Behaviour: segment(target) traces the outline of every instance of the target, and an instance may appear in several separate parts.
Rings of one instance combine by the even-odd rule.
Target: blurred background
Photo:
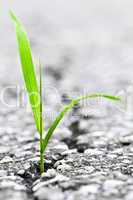
[[[46,86],[49,85],[53,87],[56,87],[62,91],[79,91],[84,89],[93,92],[98,91],[111,92],[115,93],[131,84],[132,84],[133,74],[132,76],[133,62],[133,2],[130,0],[92,0],[94,1],[86,0],[37,0],[25,0],[21,1],[15,0],[1,0],[0,5],[0,80],[1,84],[8,83],[17,84],[21,80],[19,71],[19,62],[15,37],[14,29],[8,14],[9,9],[13,9],[15,13],[19,16],[25,26],[31,41],[32,50],[34,54],[35,61],[37,64],[39,56],[45,68],[44,70],[45,81]]]

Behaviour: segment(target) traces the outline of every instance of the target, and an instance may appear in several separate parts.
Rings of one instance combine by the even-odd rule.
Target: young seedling
[[[55,119],[46,133],[44,134],[43,116],[43,112],[42,107],[43,109],[42,96],[42,75],[41,64],[39,64],[39,71],[40,79],[39,86],[38,86],[36,73],[35,72],[35,68],[33,62],[31,50],[29,40],[23,26],[19,20],[12,11],[11,13],[10,11],[10,15],[15,25],[16,34],[19,52],[21,63],[24,81],[28,94],[33,114],[36,127],[38,132],[40,136],[40,173],[42,174],[44,171],[44,154],[47,146],[55,130],[67,112],[82,101],[86,99],[95,98],[103,98],[115,101],[119,101],[121,99],[118,97],[105,94],[101,94],[95,93],[97,94],[91,94],[79,97],[76,99],[72,99],[70,103],[64,107],[57,117]]]

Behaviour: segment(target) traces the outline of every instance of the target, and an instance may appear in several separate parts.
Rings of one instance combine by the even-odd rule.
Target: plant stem
[[[42,72],[41,65],[39,62],[39,68],[40,74],[39,72],[40,76],[40,172],[41,174],[44,173],[44,158],[43,151],[44,153],[43,148],[43,131],[42,122],[43,118],[42,105]]]
[[[42,146],[43,146],[43,141],[42,134],[40,134],[40,172],[41,174],[44,173],[44,158]]]

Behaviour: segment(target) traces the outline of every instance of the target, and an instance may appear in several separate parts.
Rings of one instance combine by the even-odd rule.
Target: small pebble
[[[55,170],[53,169],[48,169],[46,173],[45,172],[41,175],[42,179],[49,178],[54,178],[56,175],[57,174]]]
[[[85,171],[86,169],[88,173],[91,173],[95,171],[95,168],[91,166],[85,166]]]
[[[13,158],[9,157],[10,156],[5,156],[1,161],[0,159],[0,164],[8,163],[13,162]]]
[[[24,170],[29,170],[31,166],[29,163],[25,163],[24,166]]]
[[[69,149],[71,150],[67,150],[61,153],[62,156],[68,156],[66,155],[77,153],[77,149]]]
[[[54,165],[54,168],[56,168],[60,165],[61,165],[65,164],[65,160],[61,160],[57,161]]]
[[[102,151],[95,149],[87,149],[83,152],[86,154],[90,155],[94,155],[98,156],[103,154],[103,151]]]
[[[62,151],[68,150],[68,146],[64,144],[60,144],[53,147],[53,149],[59,150],[64,150]]]
[[[67,172],[71,170],[72,169],[71,166],[70,166],[66,164],[62,164],[64,165],[59,165],[57,168],[58,173],[59,172],[62,172],[63,173],[67,171]]]
[[[16,173],[21,176],[25,174],[25,170],[21,169],[23,170],[20,170]]]

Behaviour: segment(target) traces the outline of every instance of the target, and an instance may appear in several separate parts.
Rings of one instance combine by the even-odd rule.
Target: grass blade
[[[40,91],[39,89],[40,99],[40,169],[41,175],[44,171],[44,161],[43,148],[42,150],[43,146],[43,113],[42,98],[42,67],[39,61],[39,70],[40,82],[39,86],[40,84]]]
[[[43,110],[42,99],[42,67],[39,61],[39,76],[40,76],[39,78],[40,82],[39,87],[40,85],[39,95],[40,93],[40,132],[42,135],[43,129],[43,112],[42,108]]]
[[[96,93],[94,94],[82,96],[76,99],[76,101],[79,101],[77,102],[90,98],[103,98],[114,101],[120,101],[121,100],[120,97],[116,96],[109,95],[105,94],[100,94]]]
[[[66,106],[65,107],[59,114],[54,121],[50,127],[43,141],[43,152],[44,152],[47,146],[52,135],[54,131],[61,121],[65,115],[69,110],[73,108],[73,106],[79,103],[80,101],[91,98],[104,98],[110,100],[116,101],[120,101],[120,98],[118,97],[104,94],[100,94],[96,93],[97,94],[94,94],[82,96],[76,99],[73,99],[71,103]]]
[[[15,16],[13,12],[10,12],[10,15],[15,25],[16,34],[18,45],[19,52],[21,63],[23,75],[27,91],[28,91],[29,99],[32,109],[37,130],[40,134],[40,99],[39,94],[38,85],[36,77],[35,72],[30,46],[30,45],[27,34],[26,33],[23,26],[16,16]]]

